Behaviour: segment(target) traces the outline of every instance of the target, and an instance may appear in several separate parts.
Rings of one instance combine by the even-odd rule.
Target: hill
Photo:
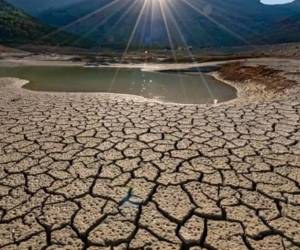
[[[31,15],[38,15],[38,14],[48,10],[60,8],[67,7],[72,4],[82,1],[83,0],[49,0],[45,1],[37,0],[8,0],[6,1],[18,8],[23,10],[28,13],[31,13]]]
[[[214,47],[233,46],[280,42],[289,42],[300,41],[297,37],[292,35],[294,31],[291,27],[291,36],[284,35],[290,31],[281,29],[295,26],[293,17],[300,15],[300,0],[284,5],[264,5],[258,0],[243,0],[242,5],[240,0],[180,0],[164,1],[165,8],[162,10],[157,0],[148,1],[147,5],[143,7],[144,1],[138,0],[124,0],[120,1],[106,0],[65,0],[53,2],[49,0],[46,5],[43,1],[29,0],[30,4],[21,0],[7,0],[21,7],[43,22],[60,28],[66,26],[65,30],[94,41],[98,46],[107,47],[124,48],[130,39],[132,47],[183,47],[187,45],[195,47]],[[134,35],[131,39],[132,32],[138,19],[139,19]],[[290,19],[288,27],[282,24]],[[143,16],[138,17],[143,9]],[[273,41],[274,35],[275,32],[277,38]],[[43,11],[37,11],[43,7]],[[77,41],[72,45],[78,45]]]
[[[283,20],[276,22],[269,27],[263,32],[262,31],[261,38],[262,38],[270,43],[280,43],[295,42],[299,42],[300,40],[300,13],[299,15],[293,16]],[[261,40],[257,38],[258,43]]]
[[[58,44],[63,45],[67,45],[71,41],[78,38],[77,36],[64,32],[51,36],[47,37],[48,34],[54,31],[54,28],[47,25],[41,23],[36,19],[26,14],[22,11],[14,7],[3,0],[0,0],[0,44],[24,44],[28,43],[33,44],[43,44],[56,45]]]

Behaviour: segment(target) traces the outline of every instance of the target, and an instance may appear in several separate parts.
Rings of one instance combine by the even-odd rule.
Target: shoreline
[[[187,74],[183,71],[193,68],[202,67],[207,67],[214,66],[219,64],[226,63],[221,61],[216,62],[198,63],[181,63],[173,64],[175,63],[163,64],[121,64],[99,65],[94,68],[110,68],[139,69],[142,71],[151,72],[166,73],[171,73],[166,71],[172,71],[183,70],[182,74]],[[29,82],[25,79],[10,77],[10,80],[17,79],[23,84],[19,85],[18,82],[16,86],[32,93],[45,93],[54,95],[58,94],[97,95],[102,95],[109,96],[113,98],[118,97],[124,97],[129,100],[161,104],[164,105],[197,106],[201,106],[208,107],[215,106],[218,104],[208,103],[199,104],[195,103],[180,103],[164,101],[148,98],[139,95],[115,93],[99,92],[60,92],[40,91],[36,91],[28,89],[22,87]],[[84,67],[87,65],[85,63],[79,62],[48,60],[43,60],[23,59],[19,60],[15,59],[5,59],[0,61],[0,66],[18,67],[23,66],[42,66],[59,67]],[[229,101],[235,100],[236,98],[220,103],[226,103]],[[209,76],[214,77],[206,73],[202,73]],[[232,60],[228,60],[227,62],[232,62]],[[195,74],[201,74],[199,71]],[[236,90],[233,86],[229,85],[232,87]],[[0,80],[1,83],[1,77]]]
[[[236,89],[237,94],[236,98],[226,101],[218,103],[194,104],[188,104],[162,101],[137,95],[116,93],[96,92],[57,92],[37,91],[26,89],[22,87],[29,82],[25,79],[11,78],[10,79],[18,79],[22,84],[17,83],[16,86],[32,93],[44,93],[56,95],[62,94],[93,95],[102,95],[109,96],[113,98],[118,97],[124,97],[127,99],[135,101],[142,101],[152,103],[156,103],[168,105],[193,106],[215,107],[224,104],[236,104],[254,101],[269,100],[274,97],[274,93],[268,92],[259,87],[259,84],[245,85],[247,83],[241,83],[233,81],[228,81],[221,77],[219,71],[213,71],[211,72],[194,72],[191,74],[206,74],[221,82],[230,86]],[[191,73],[185,70],[196,68],[217,67],[228,63],[237,62],[242,62],[243,64],[256,65],[260,63],[270,63],[274,64],[274,60],[278,62],[296,62],[300,64],[298,59],[266,58],[248,58],[250,59],[220,61],[200,63],[156,64],[121,64],[99,65],[94,67],[101,68],[116,68],[141,69],[141,71],[163,72],[182,70],[182,74]],[[25,59],[2,59],[0,62],[0,66],[11,66],[13,67],[26,66],[75,67],[84,67],[87,65],[82,62],[77,62],[57,60],[47,60]]]

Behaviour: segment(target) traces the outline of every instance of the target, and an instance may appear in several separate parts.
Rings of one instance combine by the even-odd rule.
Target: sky
[[[263,2],[265,4],[282,4],[292,2],[295,0],[261,0],[261,2]]]

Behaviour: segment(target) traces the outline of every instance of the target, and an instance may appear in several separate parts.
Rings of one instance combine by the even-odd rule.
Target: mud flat
[[[238,88],[240,97],[233,101],[214,106],[163,104],[139,97],[109,94],[65,93],[49,93],[28,91],[21,88],[22,81],[15,79],[0,79],[0,183],[1,187],[0,212],[0,246],[4,249],[43,249],[112,249],[260,249],[300,249],[300,243],[300,178],[300,106],[298,62],[285,61],[279,67],[286,68],[280,74],[296,83],[278,94],[263,90],[257,95],[252,91],[256,84],[226,80]],[[274,68],[269,62],[247,61],[246,66],[266,64]]]

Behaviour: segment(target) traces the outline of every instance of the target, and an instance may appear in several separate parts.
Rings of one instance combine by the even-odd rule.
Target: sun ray
[[[114,33],[112,32],[115,31],[115,30],[124,19],[126,18],[136,5],[137,1],[140,1],[138,0],[133,0],[129,7],[127,8],[126,9],[115,23],[110,27],[109,31],[106,32],[104,33],[103,37],[106,37],[108,34],[108,32],[110,33]],[[99,46],[96,47],[97,50],[97,48],[101,48],[101,47],[100,43]]]
[[[228,28],[224,25],[217,21],[206,13],[196,6],[187,0],[180,0],[190,7],[195,11],[206,18],[220,28],[231,35],[245,44],[249,45],[251,46],[252,44],[241,36],[236,33]]]
[[[102,12],[115,4],[123,0],[115,0],[113,1],[90,13],[82,17],[81,17],[74,21],[53,31],[40,38],[39,41],[41,41],[59,33],[66,30],[71,27],[93,16]]]
[[[115,10],[104,17],[104,19],[99,22],[99,23],[83,34],[81,35],[80,36],[78,39],[71,43],[74,44],[75,44],[81,41],[90,35],[98,29],[103,25],[111,18],[114,16],[117,11],[116,8]]]
[[[166,30],[169,42],[171,48],[171,52],[174,59],[175,63],[179,63],[178,62],[177,56],[175,52],[175,47],[173,42],[172,37],[168,23],[166,16],[165,5],[166,3],[167,5],[167,0],[158,0],[159,2],[161,13]],[[179,79],[180,85],[182,89],[183,93],[184,96],[187,97],[185,86],[184,86],[181,73],[178,71],[177,70],[177,75]]]
[[[149,0],[144,0],[144,2],[141,9],[134,26],[131,33],[125,49],[121,57],[120,62],[121,63],[125,62],[124,61],[124,59],[127,54],[134,37],[137,29],[140,23],[140,21],[142,17],[147,4]],[[117,68],[113,78],[111,82],[109,89],[108,87],[108,92],[111,92],[116,80],[120,70],[120,68]]]
[[[171,34],[167,20],[165,13],[164,4],[162,1],[163,0],[158,0],[160,7],[161,12],[164,24],[166,30],[169,43],[170,47],[171,47],[171,51],[175,60],[177,60],[177,56],[176,56],[174,43],[173,43]]]
[[[151,1],[149,2],[148,2],[146,7],[144,16],[143,23],[142,31],[140,35],[140,41],[139,45],[142,45],[142,47],[145,47],[147,43],[145,40],[145,37],[147,29],[147,24],[148,26],[149,19],[151,19],[150,13],[152,6],[152,1]]]
[[[256,32],[253,28],[249,28],[249,27],[243,24],[243,23],[247,22],[249,17],[245,17],[244,15],[238,15],[239,19],[240,20],[236,20],[237,15],[235,14],[237,10],[236,8],[235,10],[233,5],[230,5],[230,9],[228,6],[228,3],[225,1],[216,1],[214,5],[215,13],[217,13],[217,17],[221,19],[219,22],[230,21],[235,23],[235,27],[237,27],[242,30],[254,36],[259,36],[259,32]],[[209,7],[209,1],[205,0],[199,0],[199,5],[208,5]],[[232,10],[228,12],[228,9]]]
[[[174,25],[176,29],[179,34],[182,41],[191,60],[196,64],[197,62],[194,56],[189,48],[189,47],[185,38],[178,24],[177,23],[176,19],[175,19],[171,9],[172,7],[172,5],[169,9],[168,7],[168,13],[170,17],[170,18]],[[203,74],[199,68],[200,67],[196,67],[197,70],[201,78],[202,82],[204,82],[206,89],[207,89],[212,100],[215,100],[215,97],[209,86],[209,85],[203,75]]]
[[[136,33],[136,31],[140,23],[140,21],[144,13],[144,12],[149,0],[144,0],[143,6],[142,7],[135,24],[133,29],[132,31],[126,47],[124,53],[125,56],[128,52],[130,46]]]

